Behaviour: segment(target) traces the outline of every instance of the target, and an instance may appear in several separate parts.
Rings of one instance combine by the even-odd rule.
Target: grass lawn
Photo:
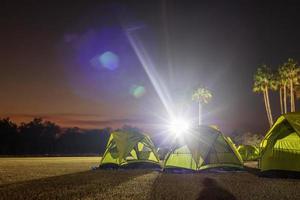
[[[90,170],[91,166],[96,166],[99,162],[99,158],[95,157],[61,157],[57,158],[0,158],[0,199],[108,199],[214,199],[300,199],[300,179],[285,179],[263,178],[247,172],[206,173],[188,174],[168,174],[155,171],[145,170],[129,170],[125,171],[101,170]]]

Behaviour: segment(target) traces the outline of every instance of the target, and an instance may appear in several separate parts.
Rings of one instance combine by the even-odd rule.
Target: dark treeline
[[[77,128],[62,128],[50,121],[44,121],[40,118],[36,118],[29,122],[20,124],[19,126],[13,122],[8,118],[0,119],[0,155],[42,155],[47,154],[52,155],[59,154],[103,154],[111,129],[109,128],[97,130],[84,130]]]

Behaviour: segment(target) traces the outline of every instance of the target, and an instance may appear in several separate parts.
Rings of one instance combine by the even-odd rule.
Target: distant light
[[[115,53],[108,51],[104,52],[104,53],[100,55],[99,60],[101,64],[104,68],[106,68],[110,70],[114,70],[119,67],[119,58]]]
[[[171,133],[176,135],[176,137],[178,137],[183,134],[187,132],[190,128],[190,124],[187,120],[180,118],[175,118],[171,120],[169,126],[168,125],[169,129],[169,130]]]
[[[130,94],[136,98],[139,98],[143,96],[146,92],[145,88],[143,86],[133,85],[130,89]]]

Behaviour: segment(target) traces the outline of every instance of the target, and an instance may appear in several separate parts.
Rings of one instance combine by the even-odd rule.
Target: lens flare
[[[107,51],[106,52],[102,54],[99,58],[99,60],[101,64],[104,68],[106,68],[110,70],[114,70],[119,67],[119,57],[115,54],[113,52]]]
[[[155,67],[155,65],[152,61],[142,42],[139,39],[137,32],[140,28],[133,28],[127,27],[126,30],[126,35],[134,51],[142,65],[152,84],[167,112],[169,116],[174,116],[173,113],[173,102],[168,90],[164,82],[160,77],[158,72]]]
[[[187,133],[187,132],[190,128],[190,124],[187,120],[180,118],[175,118],[171,120],[169,126],[168,125],[170,133],[175,134],[176,137],[178,137],[185,133]]]
[[[146,92],[145,88],[143,86],[133,85],[130,89],[130,94],[136,98],[139,98],[143,96]]]

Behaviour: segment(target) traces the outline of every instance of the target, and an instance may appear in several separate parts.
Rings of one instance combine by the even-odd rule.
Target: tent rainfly
[[[183,136],[182,140],[177,143],[166,156],[164,166],[164,170],[192,170],[194,171],[212,168],[243,168],[242,158],[237,151],[232,142],[231,142],[219,131],[211,127],[205,126],[201,126],[195,129],[194,129],[187,133]]]
[[[241,156],[243,160],[244,161],[248,161],[257,160],[259,157],[259,149],[253,145],[239,145],[239,147],[237,149]]]
[[[260,145],[260,153],[259,166],[262,172],[272,170],[295,171],[300,172],[300,113],[288,113],[280,116],[268,132],[262,141]]]
[[[121,130],[119,131],[112,132],[108,141],[107,146],[99,167],[102,168],[107,168],[128,167],[129,165],[133,166],[143,165],[152,165],[160,168],[159,162],[159,158],[153,143],[150,138],[146,135],[139,132],[135,130]]]

